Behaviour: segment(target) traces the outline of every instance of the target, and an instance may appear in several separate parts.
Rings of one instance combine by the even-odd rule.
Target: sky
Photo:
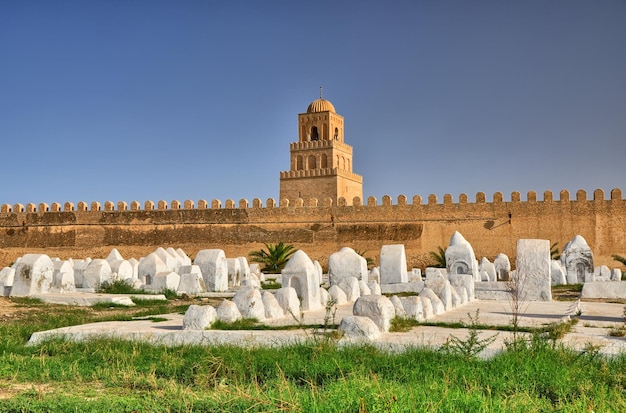
[[[512,192],[536,191],[540,201],[545,190],[568,190],[573,200],[578,189],[586,190],[590,199],[594,190],[626,189],[626,0],[430,1],[178,1],[140,0],[96,1],[0,1],[0,135],[3,176],[0,185],[0,203],[46,203],[166,200],[259,199],[279,198],[279,171],[289,170],[289,144],[297,140],[297,115],[319,96],[319,87],[344,119],[345,142],[354,147],[353,171],[363,176],[364,196],[422,196],[451,194],[456,202],[462,192],[473,202],[477,192],[486,192],[488,202],[498,190],[507,202]]]

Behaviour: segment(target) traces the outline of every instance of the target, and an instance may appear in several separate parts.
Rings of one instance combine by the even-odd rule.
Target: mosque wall
[[[523,202],[518,192],[511,194],[511,201],[503,202],[501,193],[495,193],[491,202],[486,202],[484,193],[478,193],[473,203],[463,193],[455,203],[451,195],[445,195],[442,203],[432,194],[424,203],[420,196],[413,197],[410,202],[401,194],[395,201],[387,195],[379,201],[371,196],[364,203],[359,199],[352,200],[354,205],[348,206],[346,200],[340,198],[335,206],[331,200],[297,200],[293,204],[283,199],[279,205],[271,198],[263,204],[260,199],[234,201],[194,201],[151,202],[106,202],[102,208],[98,202],[73,204],[2,205],[0,211],[0,249],[69,248],[78,251],[94,247],[117,246],[185,246],[197,251],[186,251],[191,254],[205,248],[222,248],[238,255],[244,255],[266,243],[284,242],[294,244],[322,263],[326,262],[327,256],[345,246],[368,252],[368,256],[376,259],[382,245],[400,243],[405,245],[410,266],[423,266],[429,252],[447,246],[454,231],[459,231],[472,245],[478,258],[485,256],[491,259],[502,252],[514,259],[516,240],[523,238],[539,238],[557,242],[560,249],[578,233],[585,238],[597,259],[597,264],[615,265],[610,259],[610,254],[626,254],[626,204],[620,189],[614,189],[607,200],[602,190],[595,190],[591,200],[581,189],[572,200],[567,191],[562,191],[556,201],[548,190],[540,201],[532,190]]]

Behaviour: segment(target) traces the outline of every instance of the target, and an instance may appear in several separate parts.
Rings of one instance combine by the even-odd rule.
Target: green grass
[[[111,280],[103,283],[100,287],[97,292],[99,293],[114,294],[145,294],[145,291],[136,289],[124,280]]]
[[[266,281],[262,281],[261,284],[262,289],[269,290],[273,290],[282,288],[282,284],[279,283],[274,280],[268,280]]]
[[[57,412],[73,411],[90,412],[185,412],[252,411],[348,412],[411,411],[467,412],[626,411],[626,355],[609,358],[601,357],[593,347],[582,353],[567,350],[541,334],[535,334],[532,340],[510,348],[490,359],[485,360],[416,347],[403,352],[386,352],[369,345],[335,346],[332,340],[312,341],[275,349],[228,346],[186,346],[167,347],[110,339],[73,343],[54,339],[35,347],[26,347],[25,343],[32,332],[41,330],[154,310],[156,319],[162,307],[95,309],[35,304],[17,318],[3,321],[0,325],[0,411]],[[167,308],[176,312],[178,304],[168,303]]]

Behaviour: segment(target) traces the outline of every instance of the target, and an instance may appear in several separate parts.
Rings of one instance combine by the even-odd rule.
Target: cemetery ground
[[[245,346],[233,344],[202,345],[184,344],[169,346],[104,337],[76,342],[55,338],[30,346],[26,343],[34,332],[95,322],[132,326],[131,320],[141,319],[142,325],[165,326],[173,319],[177,325],[190,304],[218,304],[221,299],[170,299],[166,301],[135,300],[135,308],[107,304],[85,307],[46,304],[38,300],[0,297],[0,411],[124,411],[128,412],[211,411],[356,411],[363,412],[386,411],[477,411],[538,412],[542,411],[615,412],[626,411],[626,356],[624,352],[604,354],[596,341],[607,339],[610,331],[624,325],[623,303],[582,302],[582,313],[567,322],[554,322],[578,295],[574,286],[553,288],[554,304],[562,308],[541,320],[530,307],[522,318],[540,320],[521,324],[514,336],[507,321],[510,317],[503,302],[478,302],[458,309],[444,319],[429,320],[428,325],[396,325],[399,332],[387,333],[387,337],[425,337],[422,343],[398,348],[365,344],[339,345],[332,333],[335,327],[332,318],[302,331],[296,316],[290,326],[276,324],[265,331],[283,336],[296,330],[307,332],[302,340],[279,347]],[[577,348],[564,345],[575,333],[564,334],[571,328],[585,333]],[[496,334],[500,350],[485,357],[478,356]],[[456,340],[449,339],[455,331],[461,332]],[[440,346],[426,345],[438,339]],[[262,328],[252,323],[246,328]],[[613,337],[620,344],[626,339]]]

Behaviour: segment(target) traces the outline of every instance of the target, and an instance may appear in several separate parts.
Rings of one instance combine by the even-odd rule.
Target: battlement
[[[346,177],[347,178],[355,181],[362,182],[362,176],[358,174],[349,171],[343,170],[336,168],[320,168],[316,169],[299,170],[283,171],[280,172],[280,179],[285,179],[308,178],[313,177],[336,176]]]
[[[332,147],[342,149],[345,151],[351,150],[351,146],[345,143],[341,142],[337,140],[315,140],[317,141],[312,141],[292,142],[290,145],[290,151],[304,150],[326,148],[330,148]]]
[[[13,204],[1,204],[0,209],[0,214],[24,213],[89,212],[101,211],[105,212],[144,211],[224,209],[267,209],[291,207],[300,208],[323,207],[327,208],[333,206],[333,200],[329,198],[320,201],[314,198],[306,200],[298,199],[291,203],[286,199],[281,200],[279,204],[272,198],[268,198],[263,206],[263,201],[258,198],[254,198],[251,205],[247,199],[240,199],[237,204],[233,199],[228,199],[222,204],[221,200],[213,199],[210,204],[206,200],[202,199],[195,203],[191,200],[186,200],[182,203],[177,200],[170,201],[160,200],[156,203],[150,200],[146,201],[142,204],[137,201],[126,202],[120,201],[116,203],[107,200],[102,206],[99,202],[86,203],[82,201],[75,204],[71,202],[66,202],[62,205],[56,202],[50,204],[44,203]],[[503,201],[503,194],[499,192],[494,192],[491,203],[486,201],[486,195],[483,191],[476,193],[473,204],[530,204],[541,203],[545,204],[556,203],[586,203],[592,201],[606,201],[603,189],[596,189],[593,193],[593,198],[589,199],[585,190],[578,190],[575,195],[575,199],[571,200],[569,191],[563,189],[559,194],[559,200],[555,201],[552,191],[544,191],[543,200],[538,201],[536,191],[529,191],[526,196],[526,201],[521,201],[521,194],[517,192],[511,192],[511,201]],[[436,195],[430,193],[425,204],[420,194],[413,196],[410,204],[406,195],[399,195],[394,204],[391,197],[387,195],[383,196],[379,204],[377,198],[372,196],[368,197],[365,204],[356,196],[352,201],[353,206],[348,206],[345,198],[339,198],[335,206],[352,208],[359,207],[420,206],[424,207],[440,205],[461,207],[466,204],[470,204],[467,194],[461,193],[458,198],[458,202],[454,202],[451,194],[445,194],[441,204]],[[323,176],[327,174],[346,174],[361,179],[360,175],[344,171],[339,171],[335,168],[281,172],[281,178],[292,178],[316,176]],[[622,191],[616,188],[610,191],[610,201],[622,201]]]

